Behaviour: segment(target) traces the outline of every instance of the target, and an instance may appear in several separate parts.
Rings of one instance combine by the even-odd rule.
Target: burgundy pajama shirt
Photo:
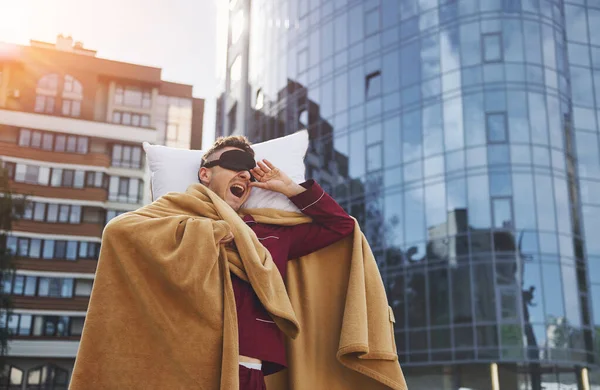
[[[287,261],[306,255],[330,245],[351,234],[354,230],[355,222],[316,182],[310,180],[300,185],[307,190],[289,199],[305,214],[312,218],[314,222],[292,226],[282,226],[257,223],[251,216],[245,216],[244,220],[255,233],[260,241],[269,251],[284,280],[286,279]],[[267,375],[275,373],[287,366],[284,336],[261,303],[250,284],[232,274],[232,282],[236,301],[239,335],[239,354],[245,356],[262,360],[262,374]],[[240,375],[248,375],[247,370],[240,365]]]

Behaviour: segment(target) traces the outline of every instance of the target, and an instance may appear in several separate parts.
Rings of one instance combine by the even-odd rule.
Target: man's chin
[[[228,198],[227,197],[226,202],[230,207],[236,211],[237,211],[241,208],[242,204],[243,204],[241,200],[236,198],[237,199]]]

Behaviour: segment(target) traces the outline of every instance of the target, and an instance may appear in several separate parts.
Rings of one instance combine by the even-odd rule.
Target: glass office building
[[[600,331],[600,158],[599,146],[600,96],[600,0],[231,0],[226,84],[218,106],[217,135],[246,134],[254,143],[309,128],[311,145],[306,161],[307,175],[317,179],[360,223],[376,255],[395,315],[398,352],[410,389],[600,389],[597,354]]]

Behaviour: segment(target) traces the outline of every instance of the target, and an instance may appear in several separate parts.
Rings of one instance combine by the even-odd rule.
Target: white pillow
[[[145,141],[143,145],[151,177],[151,185],[153,201],[169,192],[184,192],[190,184],[198,182],[198,172],[204,151],[198,150],[188,150],[149,144]],[[305,170],[304,159],[309,143],[308,132],[304,130],[291,135],[252,145],[255,152],[257,161],[265,158],[288,175],[293,180],[297,183],[305,182]],[[298,208],[284,195],[270,191],[257,188],[253,188],[249,197],[243,207],[248,208],[272,208],[282,210],[299,212]]]

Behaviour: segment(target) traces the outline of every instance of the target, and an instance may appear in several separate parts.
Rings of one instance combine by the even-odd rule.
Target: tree
[[[14,267],[12,262],[13,254],[7,247],[7,237],[12,228],[13,221],[24,213],[26,201],[25,197],[15,197],[10,190],[7,170],[0,167],[0,315],[6,319],[11,314],[12,302],[9,294],[4,293],[4,284],[11,280],[14,272]],[[8,340],[10,335],[5,323],[0,326],[0,368],[3,364],[2,358],[6,355]]]

